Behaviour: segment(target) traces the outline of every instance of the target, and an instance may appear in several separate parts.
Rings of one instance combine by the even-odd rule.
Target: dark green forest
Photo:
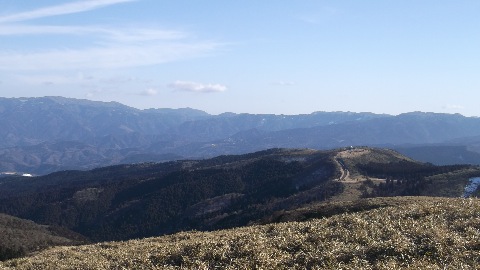
[[[245,225],[265,214],[267,207],[271,203],[332,179],[335,173],[335,168],[326,152],[302,157],[306,162],[295,161],[297,153],[278,149],[274,149],[251,154],[236,156],[223,156],[208,160],[191,160],[153,164],[120,165],[85,172],[77,171],[66,171],[31,179],[3,180],[4,188],[0,197],[0,212],[33,220],[38,223],[62,226],[73,230],[86,236],[95,241],[110,240],[119,240],[165,234],[183,230],[198,229],[206,230]],[[304,183],[303,178],[317,170],[316,176]],[[318,169],[324,172],[318,175]],[[294,156],[288,161],[289,155]]]
[[[430,176],[439,175],[460,171],[473,167],[470,165],[452,165],[438,166],[428,163],[421,163],[402,160],[397,162],[381,163],[370,162],[366,164],[359,164],[356,166],[364,176],[385,179],[385,183],[375,184],[371,180],[367,180],[362,187],[363,196],[368,197],[408,196],[420,196],[426,189],[435,184],[432,180],[428,180]]]

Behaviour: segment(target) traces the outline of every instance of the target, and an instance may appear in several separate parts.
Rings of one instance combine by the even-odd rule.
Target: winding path
[[[338,158],[335,158],[335,161],[341,166],[339,166],[341,173],[341,175],[339,179],[337,180],[342,181],[343,181],[350,177],[350,173],[343,161]]]

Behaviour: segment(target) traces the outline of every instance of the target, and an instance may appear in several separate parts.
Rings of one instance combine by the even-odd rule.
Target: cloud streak
[[[186,33],[178,31],[157,29],[158,28],[143,28],[139,27],[131,28],[127,27],[117,28],[97,26],[90,26],[86,27],[80,26],[63,26],[45,25],[41,26],[27,25],[0,25],[0,36],[29,35],[42,35],[46,34],[61,35],[75,35],[79,36],[84,35],[96,35],[106,40],[121,42],[139,42],[157,40],[176,40],[189,37]]]
[[[150,88],[148,89],[147,89],[139,93],[139,95],[144,96],[155,96],[159,93],[158,92],[156,89]]]
[[[81,1],[68,3],[60,5],[37,9],[32,11],[22,12],[14,14],[3,16],[0,17],[0,23],[4,23],[19,22],[42,18],[84,12],[108,6],[117,4],[138,1],[136,0],[89,0],[87,1]]]
[[[38,48],[34,50],[20,49],[13,48],[9,50],[0,51],[0,71],[33,71],[95,69],[104,69],[127,68],[154,65],[191,58],[205,56],[223,45],[216,42],[191,39],[189,34],[181,31],[166,30],[151,26],[143,27],[137,23],[135,27],[126,25],[111,27],[96,25],[85,26],[65,25],[39,25],[17,24],[21,22],[46,17],[83,12],[112,5],[136,1],[138,0],[88,0],[68,3],[0,17],[0,36],[22,36],[35,35],[42,39],[45,35],[72,36],[82,39],[83,47],[79,48],[73,41],[70,46],[57,47],[53,45],[47,48]]]
[[[227,90],[227,88],[225,85],[217,84],[205,84],[196,82],[182,81],[176,81],[168,85],[171,88],[178,91],[185,91],[189,92],[206,93],[219,92],[223,92]]]
[[[10,52],[0,53],[0,70],[32,71],[53,70],[99,69],[124,68],[161,64],[178,60],[206,55],[220,45],[212,42],[200,42],[198,43],[175,43],[140,45],[112,45],[104,47],[85,49],[68,49],[62,50],[58,49],[45,52],[31,52],[27,53],[17,52]]]

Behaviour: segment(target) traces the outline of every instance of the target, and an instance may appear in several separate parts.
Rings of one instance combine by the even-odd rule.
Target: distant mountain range
[[[317,112],[301,115],[245,114],[227,113],[216,115],[193,109],[154,109],[140,110],[113,102],[99,102],[58,97],[37,98],[0,98],[0,155],[0,172],[12,172],[42,174],[68,169],[87,169],[115,164],[165,161],[186,158],[205,158],[228,154],[239,154],[277,147],[327,149],[359,145],[391,147],[420,160],[437,164],[469,163],[480,164],[480,118],[459,115],[415,112],[395,116],[382,114],[341,112]]]

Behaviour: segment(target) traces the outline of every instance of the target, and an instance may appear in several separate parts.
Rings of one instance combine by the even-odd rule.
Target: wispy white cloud
[[[85,49],[57,49],[44,52],[6,52],[0,53],[0,70],[21,70],[25,71],[57,70],[100,69],[123,68],[152,65],[205,55],[221,45],[213,42],[206,42],[190,43],[186,42],[184,43],[164,43],[140,45],[127,45],[129,44],[110,45],[103,47],[97,47]]]
[[[145,96],[154,96],[158,94],[158,91],[156,89],[150,88],[145,90],[141,92],[140,91],[140,95]]]
[[[88,0],[84,1],[80,1],[42,8],[30,11],[22,12],[14,14],[8,15],[0,16],[0,23],[6,23],[26,21],[36,19],[54,16],[70,14],[83,12],[92,10],[112,5],[129,2],[133,2],[138,0]]]
[[[176,40],[186,38],[189,36],[185,33],[180,31],[170,30],[166,30],[150,27],[114,27],[116,28],[97,26],[65,26],[43,25],[0,25],[0,36],[29,35],[42,35],[46,34],[61,35],[74,35],[78,36],[85,35],[92,35],[108,41],[125,42],[138,42],[160,40]]]
[[[134,27],[126,25],[112,27],[97,25],[83,26],[10,24],[45,17],[89,11],[97,8],[138,0],[88,0],[74,2],[0,17],[0,36],[26,36],[37,35],[39,39],[46,35],[63,35],[67,36],[72,35],[79,37],[83,40],[81,47],[72,43],[71,47],[66,46],[64,42],[61,48],[52,45],[48,48],[3,50],[0,54],[0,70],[9,71],[37,71],[60,70],[109,69],[134,67],[160,64],[189,58],[205,56],[224,45],[217,42],[207,41],[200,41],[196,39],[191,39],[189,34],[183,31],[167,30],[152,26],[143,26],[137,23]]]
[[[181,91],[196,92],[201,93],[222,92],[227,90],[227,88],[225,85],[217,84],[207,84],[195,82],[183,81],[176,81],[168,85],[171,88],[175,90]]]
[[[109,39],[113,41],[122,42],[129,42],[131,43],[136,42],[140,42],[162,40],[178,40],[188,38],[188,34],[184,32],[171,30],[165,30],[154,28],[137,27],[139,26],[132,28],[125,27],[120,31],[116,29],[105,29],[104,32],[108,34]]]
[[[109,76],[95,76],[87,74],[87,75],[81,72],[76,73],[74,72],[60,73],[56,72],[44,73],[33,73],[27,72],[27,74],[19,74],[10,76],[10,79],[29,85],[55,85],[63,87],[79,86],[83,88],[94,89],[108,89],[113,88],[117,89],[120,87],[138,87],[148,82],[147,81],[139,78],[125,75]]]

